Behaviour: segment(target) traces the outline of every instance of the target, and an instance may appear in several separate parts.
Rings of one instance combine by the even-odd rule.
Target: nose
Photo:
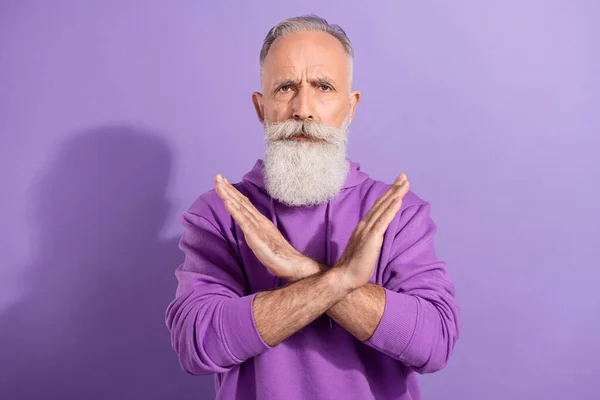
[[[296,120],[314,120],[313,101],[310,88],[305,87],[307,86],[303,86],[299,88],[294,99],[293,110],[293,118]]]

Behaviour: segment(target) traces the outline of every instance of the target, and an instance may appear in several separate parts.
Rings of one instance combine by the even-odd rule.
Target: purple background
[[[305,1],[297,6],[281,1],[15,1],[0,2],[0,248],[0,399],[201,399],[214,397],[212,377],[188,377],[179,367],[163,321],[165,307],[173,297],[176,283],[173,272],[183,256],[176,247],[181,230],[177,217],[200,194],[212,187],[212,177],[217,171],[236,181],[263,155],[262,129],[254,114],[249,95],[259,88],[258,54],[263,37],[273,24],[289,16],[315,12],[344,27],[356,47],[355,88],[364,91],[351,132],[349,155],[375,178],[390,181],[400,172],[407,172],[415,192],[432,203],[438,227],[437,246],[440,257],[447,261],[459,293],[464,331],[448,368],[422,379],[426,399],[597,399],[600,376],[600,253],[599,168],[600,62],[598,51],[600,5],[599,1],[376,1],[373,6],[345,1]]]

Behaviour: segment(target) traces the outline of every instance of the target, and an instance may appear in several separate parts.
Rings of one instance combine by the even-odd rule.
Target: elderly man
[[[262,92],[252,94],[257,115],[265,130],[266,153],[243,178],[241,183],[232,184],[219,174],[215,176],[216,189],[203,194],[182,217],[184,232],[180,245],[186,260],[177,270],[178,288],[165,316],[182,368],[194,375],[215,373],[218,399],[421,399],[417,375],[439,370],[446,365],[461,330],[454,288],[444,262],[438,260],[434,248],[435,225],[430,216],[430,205],[409,190],[409,180],[402,173],[391,186],[372,179],[346,156],[348,129],[360,99],[360,92],[351,90],[353,48],[343,29],[313,15],[284,20],[269,31],[260,54]]]

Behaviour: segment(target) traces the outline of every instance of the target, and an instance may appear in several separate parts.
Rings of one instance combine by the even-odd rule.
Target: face
[[[329,126],[340,126],[348,114],[351,121],[360,98],[360,91],[350,92],[350,68],[349,57],[338,39],[324,32],[296,32],[277,39],[270,48],[262,69],[262,93],[253,93],[253,101],[260,121],[265,124],[276,124],[291,119],[316,121]]]
[[[262,93],[253,93],[253,100],[259,119],[265,126],[266,151],[264,160],[266,189],[272,197],[291,206],[310,206],[325,202],[333,198],[343,186],[348,170],[346,155],[348,129],[360,97],[360,92],[350,92],[350,60],[342,45],[335,37],[323,32],[298,32],[279,38],[273,43],[265,60],[262,72]]]

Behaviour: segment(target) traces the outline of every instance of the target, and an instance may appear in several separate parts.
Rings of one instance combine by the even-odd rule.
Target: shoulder
[[[221,232],[232,231],[235,225],[233,219],[227,210],[224,203],[216,192],[215,188],[201,194],[193,203],[183,215],[206,220]],[[254,204],[253,197],[254,192],[247,182],[243,181],[238,183],[233,183],[233,186],[243,195],[249,198]]]
[[[226,209],[224,204],[214,189],[213,189],[206,192],[202,193],[182,215],[181,219],[191,218],[204,220],[209,223],[222,232],[229,228],[231,224],[229,222],[230,216]]]

